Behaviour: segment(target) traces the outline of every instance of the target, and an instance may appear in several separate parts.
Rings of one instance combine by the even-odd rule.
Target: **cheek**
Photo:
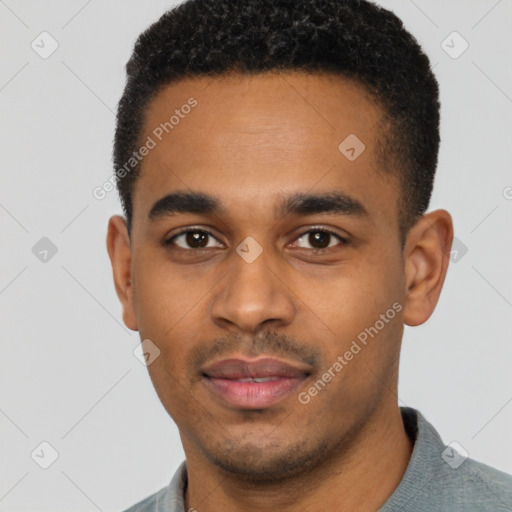
[[[159,355],[147,368],[158,395],[168,410],[178,407],[187,402],[185,395],[190,393],[190,385],[185,364],[194,340],[201,339],[206,332],[205,326],[208,316],[208,290],[212,287],[203,278],[192,282],[178,272],[163,257],[156,258],[142,252],[134,266],[135,283],[134,292],[134,301],[141,340],[149,339],[158,347]]]
[[[134,301],[141,338],[165,339],[172,335],[179,324],[190,315],[195,313],[203,305],[202,301],[208,288],[207,283],[202,280],[189,282],[164,258],[142,253],[134,266],[135,285],[134,290]]]
[[[390,264],[385,266],[365,263],[352,266],[340,266],[336,271],[331,273],[328,279],[322,282],[315,282],[305,279],[295,282],[294,286],[304,305],[304,319],[310,317],[316,321],[321,320],[328,327],[329,335],[333,340],[337,339],[341,340],[357,336],[358,332],[371,325],[397,301],[401,301],[402,297],[399,293],[401,280],[398,267],[393,269]]]
[[[401,271],[399,258],[395,255],[384,255],[380,259],[364,262],[346,272],[343,271],[329,280],[329,285],[309,292],[309,297],[315,313],[322,319],[329,328],[323,345],[326,361],[329,365],[334,363],[338,357],[346,354],[350,361],[348,366],[357,373],[360,367],[359,375],[368,374],[366,367],[379,372],[383,366],[392,364],[399,350],[403,329],[401,314],[403,307],[403,296],[401,285],[403,278]]]
[[[189,372],[187,365],[194,340],[202,338],[202,332],[197,321],[197,315],[203,314],[197,307],[186,315],[181,314],[174,323],[159,320],[152,310],[146,318],[147,325],[146,332],[150,334],[144,337],[151,338],[160,350],[158,357],[148,367],[148,371],[156,391],[165,408],[173,417],[177,414],[190,408],[190,404],[195,402],[193,394],[196,382]],[[169,317],[168,311],[164,311],[165,314]]]
[[[323,349],[324,357],[324,366],[306,393],[316,396],[315,401],[318,415],[324,412],[332,417],[342,418],[347,427],[358,417],[369,415],[381,398],[395,387],[403,327],[399,313],[400,303],[388,304],[385,300],[382,309],[378,303],[367,308],[363,306],[358,309],[355,304],[346,305],[336,320],[332,320],[336,334],[330,342],[324,343]],[[333,428],[341,428],[337,421]],[[395,400],[395,396],[390,396],[391,400]],[[338,411],[339,415],[332,412]]]
[[[174,356],[170,358],[166,351],[161,353],[160,357],[148,366],[149,374],[155,390],[160,400],[168,414],[175,420],[187,416],[187,411],[190,407],[190,404],[196,402],[191,394],[192,392],[189,386],[185,385],[183,378],[173,366],[171,362],[174,360]]]

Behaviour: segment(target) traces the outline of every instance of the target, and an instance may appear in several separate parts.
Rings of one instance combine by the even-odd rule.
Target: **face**
[[[397,178],[380,167],[375,154],[382,112],[357,84],[340,77],[290,73],[247,76],[236,75],[182,80],[163,89],[148,106],[141,143],[151,147],[143,159],[133,198],[133,223],[130,243],[111,219],[109,250],[117,271],[117,286],[124,308],[124,322],[161,351],[147,369],[163,405],[178,426],[187,456],[255,480],[278,479],[319,466],[350,446],[370,420],[396,405],[397,369],[408,285],[399,235],[397,202],[400,191]]]

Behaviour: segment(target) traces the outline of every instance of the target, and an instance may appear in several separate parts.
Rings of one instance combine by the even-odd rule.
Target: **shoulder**
[[[161,489],[157,492],[151,495],[123,512],[183,512],[185,507],[184,500],[184,490],[187,484],[186,462],[183,461],[174,474],[168,486]]]
[[[455,443],[446,446],[437,431],[418,411],[411,408],[401,408],[404,426],[414,445],[413,451],[406,471],[398,487],[381,509],[381,512],[392,512],[414,510],[418,512],[453,512],[512,512],[512,476],[467,457],[468,453]]]
[[[458,469],[452,470],[450,476],[454,486],[457,490],[461,500],[468,504],[473,504],[474,509],[482,510],[505,511],[512,511],[512,476],[472,459],[466,459]]]

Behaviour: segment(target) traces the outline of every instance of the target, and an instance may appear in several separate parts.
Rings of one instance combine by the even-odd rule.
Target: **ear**
[[[133,296],[133,285],[131,267],[131,246],[126,221],[122,216],[114,216],[109,219],[107,237],[107,249],[112,265],[114,282],[117,295],[121,303],[123,310],[123,320],[126,326],[132,330],[138,330],[138,325],[135,312]]]
[[[448,268],[450,251],[453,239],[453,225],[451,215],[446,210],[436,210],[421,217],[408,233],[404,249],[406,297],[403,318],[404,323],[411,326],[416,326],[426,322],[433,312],[438,301]]]

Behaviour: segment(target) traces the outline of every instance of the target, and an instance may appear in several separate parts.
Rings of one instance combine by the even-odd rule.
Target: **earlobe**
[[[126,326],[132,330],[138,330],[138,326],[134,306],[133,289],[132,272],[131,268],[132,260],[130,241],[126,221],[122,216],[113,216],[109,219],[106,243],[109,256],[111,261],[116,292],[123,309],[123,320]]]
[[[447,272],[451,247],[453,239],[453,224],[450,214],[444,210],[436,210],[425,215],[412,227],[408,235],[404,250],[405,268],[405,292],[406,298],[403,319],[404,323],[411,326],[419,325],[425,322],[432,314],[437,304]]]

